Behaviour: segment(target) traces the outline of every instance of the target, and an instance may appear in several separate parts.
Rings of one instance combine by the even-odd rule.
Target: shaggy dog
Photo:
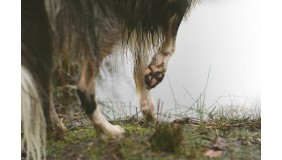
[[[109,123],[100,110],[95,100],[95,84],[99,68],[104,58],[118,50],[132,55],[134,66],[134,77],[137,93],[140,99],[140,108],[146,120],[151,121],[155,121],[154,110],[154,105],[150,90],[160,83],[164,77],[169,59],[175,51],[175,43],[178,29],[183,18],[196,2],[196,0],[44,0],[22,0],[21,16],[22,20],[21,27],[21,66],[22,70],[21,75],[22,128],[23,132],[22,143],[22,150],[25,150],[28,159],[40,159],[45,158],[46,128],[48,132],[54,129],[63,133],[66,129],[59,119],[55,111],[52,100],[50,79],[52,66],[57,56],[63,53],[72,60],[77,60],[81,62],[82,66],[80,78],[77,87],[77,93],[81,101],[81,105],[92,122],[97,132],[102,139],[115,138],[122,137],[125,131],[122,127]]]

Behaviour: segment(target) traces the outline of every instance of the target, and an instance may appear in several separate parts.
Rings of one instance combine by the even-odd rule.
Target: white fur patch
[[[112,139],[121,138],[125,132],[125,130],[121,127],[118,125],[113,125],[107,121],[107,120],[101,112],[99,107],[98,105],[96,109],[91,116],[91,118],[95,126],[96,130],[99,135],[103,140]]]
[[[46,159],[46,125],[44,115],[37,90],[35,82],[31,74],[27,69],[22,66],[21,69],[21,125],[21,129],[23,133],[21,145],[22,151],[25,151],[27,155],[26,159],[32,159],[36,160],[41,159]]]

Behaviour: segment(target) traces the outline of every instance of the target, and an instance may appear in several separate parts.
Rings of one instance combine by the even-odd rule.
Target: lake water
[[[200,4],[191,12],[186,21],[182,22],[178,33],[176,45],[176,51],[169,62],[167,73],[162,83],[152,90],[156,103],[159,98],[164,103],[162,112],[172,109],[172,114],[177,111],[173,110],[176,106],[192,106],[200,96],[206,107],[221,106],[227,106],[231,105],[249,108],[260,106],[260,19],[259,2],[255,0],[202,0]],[[139,106],[135,93],[135,87],[132,75],[132,68],[130,62],[118,64],[119,68],[115,68],[116,73],[110,74],[105,66],[101,72],[101,79],[97,85],[97,97],[104,102],[112,104],[123,104],[132,108]],[[130,112],[135,113],[135,109],[131,110],[126,110],[123,112]]]

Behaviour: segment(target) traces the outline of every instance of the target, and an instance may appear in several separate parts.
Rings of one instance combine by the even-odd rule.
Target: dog
[[[136,86],[136,90],[140,100],[140,108],[145,119],[149,121],[155,121],[154,108],[154,104],[150,90],[158,85],[164,78],[169,60],[175,50],[175,43],[179,26],[185,16],[197,2],[196,0],[85,0],[81,1],[73,0],[22,0],[21,15],[22,20],[21,27],[21,96],[22,128],[23,132],[22,143],[22,150],[25,151],[27,159],[41,159],[46,157],[45,146],[46,148],[46,132],[55,130],[61,133],[65,133],[66,129],[57,116],[52,100],[51,87],[51,70],[57,56],[63,53],[72,60],[80,61],[82,65],[81,73],[79,81],[77,85],[77,93],[80,99],[82,107],[92,122],[99,137],[105,140],[119,138],[124,135],[125,131],[121,126],[110,124],[101,112],[95,100],[95,85],[98,72],[103,59],[118,50],[127,54],[131,54],[134,64],[134,69],[133,74]]]

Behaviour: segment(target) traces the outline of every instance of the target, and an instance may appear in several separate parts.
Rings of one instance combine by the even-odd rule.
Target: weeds
[[[183,140],[183,136],[182,127],[173,123],[159,123],[161,124],[156,124],[155,131],[153,135],[150,139],[150,141],[152,145],[152,149],[155,151],[163,151],[173,153],[180,153],[182,148],[181,144]]]
[[[201,94],[196,98],[192,97],[190,93],[184,88],[194,102],[190,106],[178,104],[173,91],[172,92],[175,100],[175,104],[171,110],[163,111],[163,103],[159,100],[157,108],[157,124],[145,122],[140,115],[139,107],[122,103],[117,103],[110,100],[98,103],[102,106],[102,111],[111,123],[118,124],[124,127],[128,133],[123,139],[106,142],[99,141],[94,130],[89,121],[81,109],[78,99],[72,87],[64,87],[54,90],[56,108],[59,113],[59,116],[69,129],[69,131],[63,139],[48,139],[48,159],[141,159],[205,159],[214,157],[220,159],[260,159],[261,133],[260,103],[256,103],[250,108],[253,112],[250,114],[249,110],[242,110],[243,107],[232,102],[232,106],[223,106],[218,103],[219,99],[212,106],[206,106],[205,101],[205,95],[206,85]],[[179,118],[170,120],[174,116]],[[175,111],[174,115],[169,111]]]

